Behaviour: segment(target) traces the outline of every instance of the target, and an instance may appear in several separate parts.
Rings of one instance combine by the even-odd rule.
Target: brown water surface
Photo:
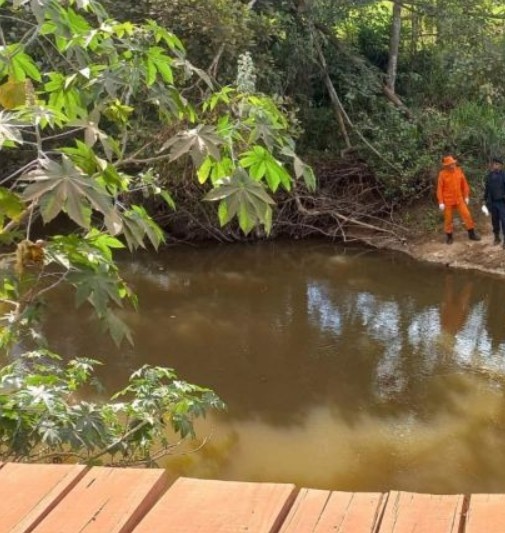
[[[172,366],[183,379],[213,388],[228,404],[228,413],[211,416],[197,427],[201,436],[211,435],[211,440],[200,452],[175,458],[167,464],[173,473],[222,479],[287,482],[310,487],[368,491],[396,489],[432,492],[505,492],[505,282],[488,276],[424,265],[396,255],[359,250],[344,250],[328,243],[307,243],[172,249],[157,255],[143,255],[122,261],[122,270],[140,298],[140,314],[124,311],[121,316],[134,330],[135,346],[118,349],[101,332],[88,310],[75,311],[71,295],[59,293],[51,302],[45,327],[53,348],[66,356],[91,355],[108,363],[100,376],[109,391],[123,387],[131,371],[145,363]]]

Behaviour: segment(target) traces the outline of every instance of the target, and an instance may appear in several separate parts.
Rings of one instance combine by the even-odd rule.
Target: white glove
[[[486,205],[483,205],[481,209],[485,216],[489,216],[489,211]]]
[[[468,206],[470,200],[468,199],[470,198],[465,198],[465,202]]]
[[[439,208],[442,212],[443,211],[445,210],[445,204],[441,203],[440,205],[439,203]]]

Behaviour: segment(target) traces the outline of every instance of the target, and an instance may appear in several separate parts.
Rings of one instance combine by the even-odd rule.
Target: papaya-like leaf
[[[268,233],[271,229],[272,219],[271,207],[274,203],[273,199],[269,196],[262,184],[251,178],[244,169],[239,168],[234,173],[232,177],[224,180],[222,184],[209,192],[204,199],[208,201],[219,201],[218,215],[221,225],[225,225],[236,216],[238,219],[240,227],[245,234],[249,233],[256,225],[262,224]]]
[[[19,219],[24,211],[25,205],[19,196],[10,190],[0,186],[0,230],[6,217],[13,220],[19,220]]]
[[[170,150],[170,158],[172,162],[184,155],[189,154],[192,158],[195,166],[199,167],[203,162],[205,157],[208,155],[212,156],[215,160],[220,160],[221,156],[219,146],[223,144],[223,140],[218,136],[214,127],[206,125],[201,125],[193,129],[180,132],[164,143],[159,151],[162,152],[168,149]]]
[[[44,222],[47,223],[55,217],[59,212],[64,211],[79,225],[85,228],[89,228],[90,218],[90,210],[94,209],[106,217],[114,217],[115,212],[109,195],[96,181],[83,173],[65,154],[61,164],[52,160],[41,160],[38,168],[26,174],[21,178],[30,182],[24,193],[23,197],[26,202],[39,201],[43,207],[41,211]]]
[[[0,111],[0,148],[5,145],[13,142],[18,144],[22,144],[23,142],[22,136],[20,131],[17,126],[17,122],[15,116],[9,112]]]
[[[153,220],[142,206],[134,205],[131,209],[125,212],[122,217],[123,225],[123,231],[127,241],[128,246],[131,250],[140,247],[145,248],[144,240],[147,237],[156,250],[165,238],[162,230]]]
[[[240,163],[244,168],[248,168],[251,175],[255,180],[259,181],[265,177],[270,189],[275,192],[278,188],[281,183],[287,191],[291,189],[291,178],[280,162],[275,159],[271,153],[262,146],[256,145],[250,150],[244,153],[240,159]]]

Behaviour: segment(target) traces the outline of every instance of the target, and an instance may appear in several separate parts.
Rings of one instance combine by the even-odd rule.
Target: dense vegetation
[[[189,58],[223,85],[234,79],[236,63],[241,53],[250,52],[256,68],[257,87],[266,93],[281,96],[296,113],[300,135],[298,147],[314,166],[319,180],[319,193],[314,196],[301,188],[297,198],[277,197],[281,201],[274,232],[300,236],[318,232],[350,238],[360,221],[375,226],[378,217],[385,218],[403,206],[429,198],[441,157],[447,151],[459,157],[474,185],[479,187],[489,156],[504,152],[505,128],[503,72],[505,55],[505,8],[498,0],[419,0],[402,2],[359,0],[242,0],[178,0],[171,2],[152,0],[146,3],[146,13],[173,30],[186,42]],[[189,221],[195,218],[207,228],[209,213],[198,204],[190,187],[181,188],[181,172],[175,176],[162,167],[161,171],[179,201],[180,209],[177,215],[166,214],[162,221],[173,221],[173,230],[183,229],[178,236],[219,237],[216,231],[200,231]],[[123,0],[121,10],[126,11],[131,3]],[[239,236],[228,231],[221,239]],[[383,229],[395,232],[395,227],[382,224]],[[188,225],[182,224],[187,209]]]
[[[184,159],[194,168],[193,176],[206,200],[218,203],[217,214],[222,226],[234,219],[245,234],[260,226],[268,234],[272,225],[272,194],[279,188],[289,191],[293,186],[292,174],[314,188],[313,171],[296,154],[287,113],[270,97],[256,91],[250,56],[242,56],[236,84],[216,88],[207,74],[187,61],[183,45],[175,34],[151,20],[137,24],[112,20],[100,4],[92,0],[27,2],[1,2],[0,99],[4,109],[0,112],[0,145],[9,162],[0,183],[0,237],[5,250],[1,258],[0,303],[0,350],[11,363],[0,371],[0,458],[26,460],[72,457],[87,462],[152,463],[175,447],[166,437],[167,425],[182,438],[193,434],[193,420],[210,408],[223,408],[223,404],[212,391],[180,381],[172,369],[144,367],[133,374],[129,385],[104,404],[79,401],[82,389],[93,382],[94,360],[80,359],[63,365],[44,340],[40,324],[48,294],[62,286],[75,290],[76,306],[89,305],[118,345],[132,336],[115,311],[124,305],[137,306],[136,296],[122,278],[114,259],[114,250],[127,247],[132,251],[149,244],[156,248],[164,241],[164,233],[143,204],[159,202],[173,210],[175,203],[151,163]],[[60,230],[65,221],[72,223],[66,231]],[[43,240],[33,236],[42,230]]]
[[[42,338],[40,322],[49,291],[65,286],[75,289],[76,305],[90,305],[117,343],[132,339],[115,311],[118,306],[136,305],[135,296],[121,277],[113,256],[116,249],[163,245],[165,238],[234,240],[284,234],[301,237],[320,233],[345,240],[400,236],[394,215],[400,207],[429,197],[440,156],[449,151],[458,156],[476,185],[489,156],[503,152],[504,124],[505,7],[492,0],[416,0],[412,2],[351,0],[172,0],[100,2],[93,0],[0,0],[0,143],[4,163],[0,176],[0,236],[2,246],[0,292],[0,349],[10,364],[0,371],[0,459],[33,460],[73,457],[85,462],[151,463],[174,448],[164,437],[167,424],[183,437],[193,434],[192,419],[222,404],[212,391],[179,381],[172,370],[146,367],[133,374],[130,386],[105,405],[79,401],[79,390],[91,383],[95,361],[84,359],[63,364]]]

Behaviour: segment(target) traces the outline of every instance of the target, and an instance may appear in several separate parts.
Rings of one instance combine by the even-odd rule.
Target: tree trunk
[[[438,46],[442,46],[444,41],[443,30],[444,26],[442,22],[444,18],[443,1],[435,0],[435,18],[434,16],[435,23],[436,39],[436,43]]]
[[[347,150],[352,147],[344,119],[344,112],[342,104],[329,75],[327,63],[320,44],[317,33],[314,30],[313,35],[314,43],[324,80],[338,123],[346,145]]]
[[[321,46],[318,37],[315,27],[312,27],[313,42],[316,50],[326,86],[346,144],[346,151],[352,148],[346,125],[347,124],[369,149],[396,171],[401,173],[401,170],[392,163],[379,152],[363,135],[355,126],[346,112],[342,104],[329,75],[327,63]]]
[[[389,52],[389,57],[387,75],[387,87],[394,95],[397,74],[397,70],[399,51],[401,31],[401,17],[402,9],[401,4],[395,1],[393,7],[393,14]]]
[[[358,68],[363,68],[363,65],[367,63],[363,58],[354,55],[340,42],[332,31],[322,23],[315,22],[314,27],[326,36],[341,54],[345,54],[346,59],[350,61]],[[378,90],[380,88],[385,96],[404,113],[409,119],[413,119],[414,117],[412,113],[397,95],[386,86],[381,83],[377,85]]]
[[[417,52],[419,39],[420,27],[420,17],[419,13],[413,11],[411,14],[411,54],[411,58],[414,58]]]

